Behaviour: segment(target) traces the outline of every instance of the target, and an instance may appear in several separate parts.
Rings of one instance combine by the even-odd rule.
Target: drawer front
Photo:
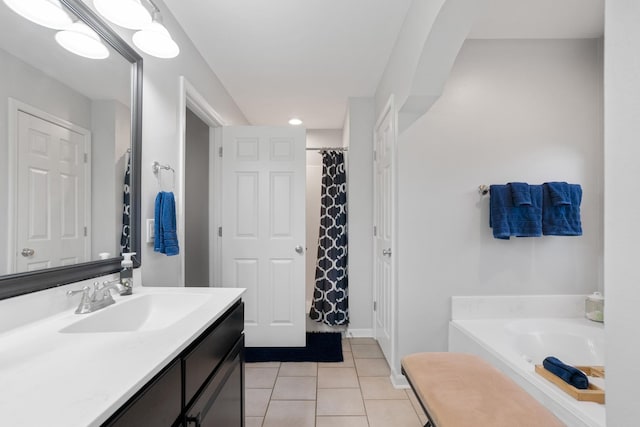
[[[207,333],[204,334],[202,339],[198,345],[185,356],[184,360],[185,372],[185,402],[189,403],[203,384],[216,369],[224,359],[241,335],[244,328],[244,303],[241,304],[232,309],[216,326]]]
[[[193,404],[186,412],[186,427],[242,427],[244,423],[244,375],[242,350],[244,346],[243,336],[236,344],[233,349],[207,384]]]
[[[145,386],[130,402],[126,404],[109,420],[102,426],[117,427],[151,427],[172,426],[180,416],[182,403],[181,396],[181,364],[176,360],[165,372]]]

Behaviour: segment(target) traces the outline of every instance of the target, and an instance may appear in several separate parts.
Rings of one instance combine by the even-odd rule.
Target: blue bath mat
[[[341,333],[337,332],[325,333],[314,333],[306,332],[306,347],[246,347],[245,352],[245,361],[250,363],[255,362],[343,362]]]

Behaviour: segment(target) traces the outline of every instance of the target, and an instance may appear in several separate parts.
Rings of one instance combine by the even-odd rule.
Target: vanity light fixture
[[[12,10],[24,18],[35,23],[48,28],[60,30],[65,28],[72,24],[72,18],[66,11],[64,7],[59,0],[3,0],[6,5]]]
[[[92,59],[103,59],[109,57],[109,50],[102,42],[97,33],[81,21],[77,21],[64,30],[58,32],[55,36],[56,41],[65,49],[77,55]]]
[[[159,10],[156,9],[153,13],[153,19],[152,23],[134,34],[132,38],[134,44],[145,53],[155,57],[167,59],[176,57],[180,51],[179,47],[171,37],[167,29],[162,25]]]
[[[152,17],[146,7],[142,4],[141,0],[94,0],[93,2],[96,9],[102,16],[117,25],[129,29],[137,30],[143,28],[152,23]]]
[[[297,118],[291,118],[288,122],[290,125],[297,126],[301,125],[303,123],[301,119]]]

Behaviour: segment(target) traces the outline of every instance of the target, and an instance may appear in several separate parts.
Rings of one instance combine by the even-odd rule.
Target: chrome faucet
[[[90,287],[86,286],[79,290],[69,290],[66,295],[71,296],[82,292],[82,298],[75,312],[77,314],[84,314],[93,312],[101,309],[115,303],[110,291],[112,289],[117,289],[121,294],[126,291],[126,287],[120,284],[118,280],[102,282],[102,287],[99,282],[94,282],[93,293]]]

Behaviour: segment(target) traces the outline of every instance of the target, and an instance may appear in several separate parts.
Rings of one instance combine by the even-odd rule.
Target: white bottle
[[[120,294],[123,295],[131,295],[133,290],[133,262],[131,257],[137,253],[133,252],[131,253],[122,253],[123,259],[121,263],[120,281],[124,289]]]

